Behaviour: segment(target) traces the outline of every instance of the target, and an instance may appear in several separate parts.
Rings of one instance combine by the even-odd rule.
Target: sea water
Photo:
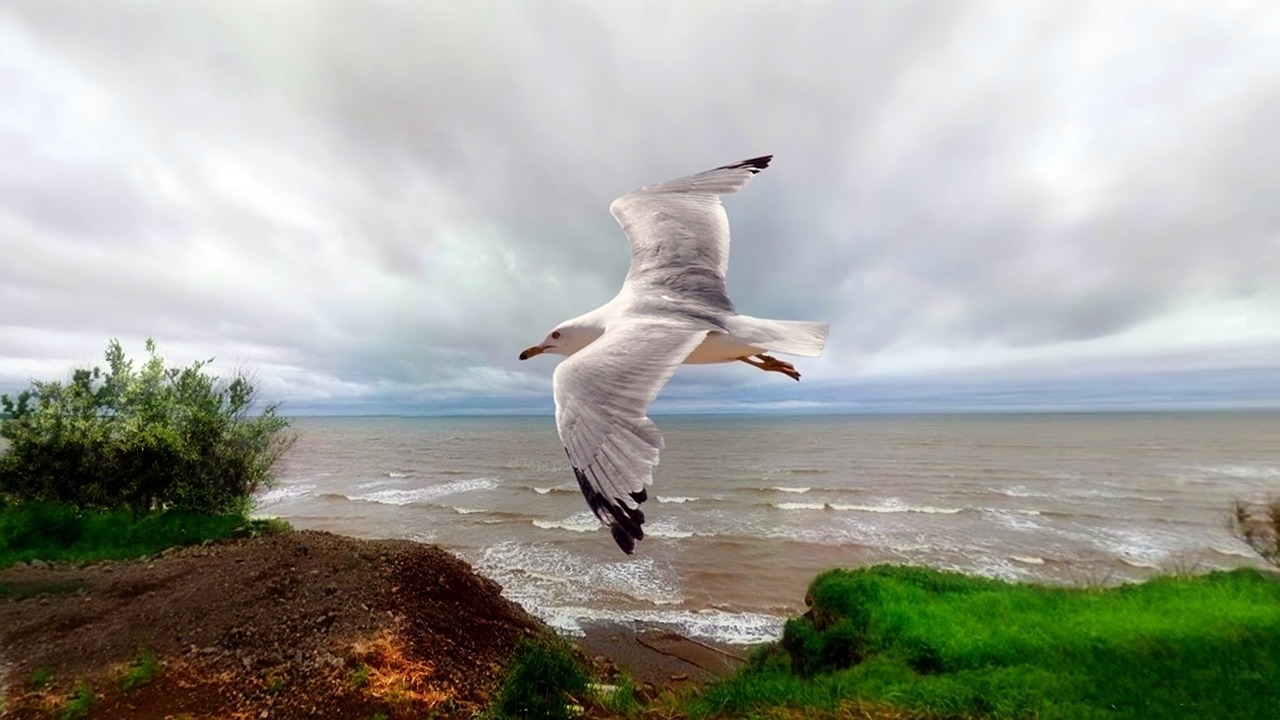
[[[656,418],[667,444],[646,504],[645,538],[632,557],[624,555],[586,507],[549,417],[394,418],[390,417],[297,418],[298,442],[277,467],[280,483],[259,496],[258,514],[284,517],[296,526],[372,538],[405,538],[442,545],[502,585],[505,594],[554,626],[572,634],[591,621],[639,622],[728,643],[752,643],[776,638],[786,617],[803,611],[806,585],[823,568],[908,563],[1021,581],[1074,584],[1114,584],[1164,572],[1200,571],[1260,564],[1251,551],[1228,532],[1233,500],[1280,495],[1280,414],[1255,413],[908,416],[689,416]]]

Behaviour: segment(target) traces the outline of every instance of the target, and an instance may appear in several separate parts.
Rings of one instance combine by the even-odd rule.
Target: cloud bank
[[[802,362],[800,386],[744,366],[682,369],[658,410],[1280,406],[1280,77],[1280,12],[1270,3],[1036,3],[687,3],[155,2],[78,5],[28,0],[0,8],[0,391],[96,361],[111,336],[138,352],[148,335],[175,361],[216,356],[220,369],[248,368],[267,394],[302,412],[549,412],[551,362],[518,363],[515,355],[558,322],[609,299],[626,273],[626,243],[606,209],[613,198],[638,186],[768,152],[777,158],[743,193],[726,200],[734,236],[728,286],[740,311],[759,316],[831,321],[831,341],[824,358]]]

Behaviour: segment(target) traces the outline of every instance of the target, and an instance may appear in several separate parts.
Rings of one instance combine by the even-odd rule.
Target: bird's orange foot
[[[791,363],[780,360],[766,354],[758,354],[753,358],[744,356],[737,359],[765,371],[776,372],[782,373],[798,381],[800,380],[800,374]]]

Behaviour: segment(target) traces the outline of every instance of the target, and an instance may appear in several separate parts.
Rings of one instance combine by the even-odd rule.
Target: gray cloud
[[[726,201],[735,233],[729,287],[743,313],[833,321],[830,352],[801,366],[814,381],[856,396],[885,373],[943,381],[983,367],[1006,377],[1122,362],[1161,368],[1168,358],[1193,353],[1200,372],[1237,372],[1242,352],[1266,369],[1280,356],[1280,177],[1280,42],[1280,14],[1265,2],[1174,5],[915,3],[446,3],[110,3],[91,6],[28,1],[0,10],[0,264],[0,388],[16,388],[33,375],[93,359],[109,337],[155,338],[180,354],[257,368],[265,387],[304,407],[388,408],[546,405],[548,366],[517,363],[514,355],[557,322],[609,299],[626,271],[625,242],[606,209],[612,198],[637,186],[768,151],[778,158],[745,192]],[[681,372],[670,393],[690,399],[729,388],[753,398],[772,391],[744,368]]]

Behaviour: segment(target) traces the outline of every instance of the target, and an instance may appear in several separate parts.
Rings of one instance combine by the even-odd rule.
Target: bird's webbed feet
[[[765,371],[776,372],[782,373],[798,381],[800,380],[800,374],[791,363],[780,360],[766,354],[758,354],[754,358],[745,356],[737,359],[741,361]]]

